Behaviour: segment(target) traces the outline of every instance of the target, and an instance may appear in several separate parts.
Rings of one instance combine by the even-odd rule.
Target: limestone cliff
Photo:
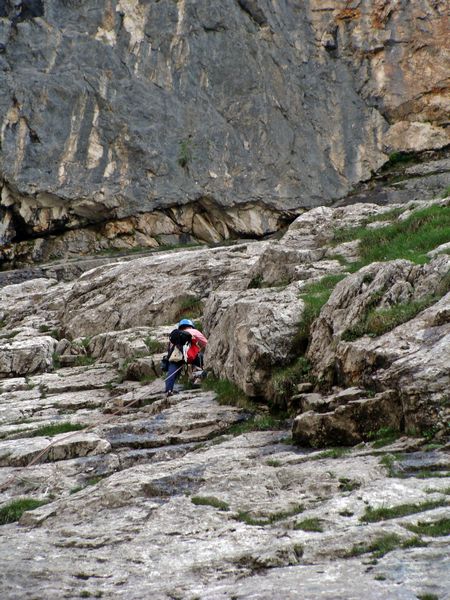
[[[223,2],[200,0],[25,0],[18,10],[11,1],[0,2],[0,111],[1,133],[0,168],[0,243],[40,238],[26,246],[5,248],[2,259],[40,260],[69,253],[87,253],[107,247],[117,238],[117,246],[149,246],[178,241],[182,235],[210,241],[245,235],[259,236],[275,231],[306,207],[322,205],[345,196],[359,182],[369,179],[393,152],[438,150],[448,145],[448,18],[444,3],[422,0],[412,3],[387,0],[272,2],[268,0],[230,0]],[[64,233],[61,244],[55,237],[47,248],[48,235]]]

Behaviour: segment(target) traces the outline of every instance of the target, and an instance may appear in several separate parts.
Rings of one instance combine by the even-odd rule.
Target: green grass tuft
[[[248,409],[255,409],[255,407],[243,391],[232,382],[228,380],[216,378],[209,374],[207,378],[202,381],[202,388],[216,393],[216,399],[221,406],[223,404],[235,406]]]
[[[331,448],[322,452],[317,455],[311,457],[311,459],[315,460],[331,458],[333,459],[337,459],[349,453],[349,448],[338,447],[334,448]]]
[[[285,406],[288,399],[295,394],[297,384],[304,382],[312,381],[311,370],[311,365],[307,358],[300,356],[292,365],[275,371],[271,378],[269,385],[270,395],[274,404],[280,406]]]
[[[372,553],[374,557],[379,558],[392,551],[398,548],[405,548],[419,546],[424,546],[427,544],[415,536],[406,540],[402,540],[397,534],[389,533],[378,537],[372,543],[365,545],[356,545],[347,553],[347,557],[353,557],[368,553]]]
[[[450,518],[443,518],[437,521],[427,522],[422,522],[420,521],[415,525],[412,524],[406,525],[406,528],[414,533],[421,535],[425,535],[434,537],[445,536],[450,535]]]
[[[360,519],[360,521],[365,523],[382,521],[401,517],[421,512],[448,505],[447,500],[442,500],[438,501],[425,501],[419,504],[415,504],[409,503],[392,507],[387,507],[373,508],[368,506],[364,514]]]
[[[294,526],[294,530],[299,530],[317,532],[323,532],[323,528],[322,521],[317,518],[308,518],[296,523]]]
[[[385,427],[373,432],[369,432],[368,436],[368,440],[372,442],[372,448],[379,448],[385,446],[394,442],[401,434],[400,432],[392,428],[388,427]]]
[[[281,511],[260,517],[254,517],[247,511],[239,511],[234,518],[239,521],[246,523],[247,525],[260,526],[264,526],[269,525],[296,515],[304,511],[304,507],[301,505],[296,505],[289,510],[285,511]]]
[[[191,497],[191,502],[196,505],[211,506],[218,509],[222,511],[229,511],[229,507],[228,503],[218,499],[219,498],[209,496],[205,497],[197,496]]]
[[[158,353],[163,352],[167,349],[167,344],[159,341],[154,338],[150,336],[149,336],[145,338],[144,342],[147,347],[150,354],[154,354]]]
[[[14,522],[19,520],[22,514],[26,511],[32,510],[48,503],[46,500],[37,500],[29,498],[22,498],[13,501],[6,505],[0,508],[0,525]]]
[[[74,424],[67,422],[57,423],[45,426],[35,430],[27,434],[27,437],[51,437],[59,434],[82,430],[86,427],[86,425],[78,424]]]

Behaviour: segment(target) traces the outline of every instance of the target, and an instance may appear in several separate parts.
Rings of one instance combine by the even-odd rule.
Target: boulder
[[[399,429],[402,422],[402,407],[397,401],[397,394],[393,391],[387,391],[376,395],[346,402],[334,396],[323,400],[329,410],[334,404],[335,408],[329,412],[316,412],[316,410],[309,410],[301,414],[294,419],[292,431],[293,438],[296,444],[317,447],[347,445],[352,445],[368,439],[369,434],[384,428]]]
[[[254,289],[243,292],[218,292],[211,294],[205,306],[203,324],[209,340],[205,355],[205,362],[207,369],[212,371],[217,377],[231,380],[250,396],[264,396],[269,378],[273,367],[282,365],[293,356],[292,348],[304,303],[298,298],[298,285],[294,284],[283,290],[271,289]]]
[[[55,339],[49,336],[29,337],[20,337],[18,336],[8,340],[3,339],[0,343],[0,377],[15,377],[23,375],[30,375],[46,371],[53,366],[53,356],[57,343]]]

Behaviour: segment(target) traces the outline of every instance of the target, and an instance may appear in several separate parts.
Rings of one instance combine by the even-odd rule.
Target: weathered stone
[[[13,338],[6,342],[2,340],[0,344],[0,377],[14,377],[22,375],[30,375],[48,370],[53,364],[52,354],[55,350],[57,342],[54,338],[47,336],[40,337],[25,338]]]
[[[250,396],[264,395],[271,368],[284,362],[287,356],[292,355],[292,347],[303,307],[303,303],[298,297],[297,285],[293,284],[284,290],[248,290],[244,292],[218,292],[211,295],[206,303],[203,321],[209,340],[205,355],[205,365],[218,377],[231,380]]]
[[[351,400],[344,404],[335,408],[332,412],[322,412],[319,406],[300,415],[295,418],[292,431],[294,440],[300,445],[309,445],[315,447],[320,447],[332,445],[351,445],[366,439],[369,433],[384,428],[390,428],[397,431],[400,427],[402,418],[402,407],[396,403],[396,393],[389,391],[377,395],[372,398],[366,398],[355,400]],[[339,404],[339,400],[333,398],[335,405]],[[328,408],[332,408],[331,401]]]
[[[49,451],[42,455],[41,461],[57,461],[66,459],[94,454],[102,454],[110,451],[110,445],[107,441],[92,433],[73,432],[69,434],[60,434],[51,439],[42,437],[37,437],[32,440],[28,440],[26,445],[20,440],[0,441],[0,466],[25,466],[48,447]]]

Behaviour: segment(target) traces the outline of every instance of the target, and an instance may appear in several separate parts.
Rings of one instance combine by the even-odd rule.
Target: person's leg
[[[177,378],[181,372],[182,364],[171,362],[169,362],[169,367],[165,384],[165,389],[166,393],[173,392],[174,385]]]

